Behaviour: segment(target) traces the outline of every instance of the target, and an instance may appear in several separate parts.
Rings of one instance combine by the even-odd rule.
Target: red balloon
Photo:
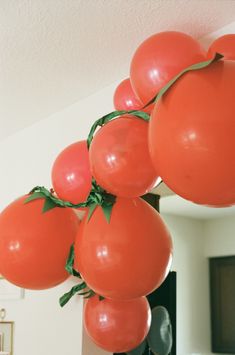
[[[181,71],[191,65],[206,60],[206,54],[199,43],[190,36],[184,33],[172,31],[167,31],[156,34],[150,37],[141,44],[137,49],[132,59],[130,71],[130,78],[133,89],[136,94],[144,104],[150,101],[159,91],[163,86]]]
[[[28,289],[45,289],[53,287],[65,281],[69,276],[65,269],[66,260],[71,246],[74,241],[78,227],[79,220],[75,213],[70,209],[64,208],[55,208],[42,214],[44,199],[40,199],[24,204],[27,196],[23,196],[10,204],[0,215],[0,248],[1,274],[10,282],[20,287]]]
[[[174,192],[184,198],[200,204],[218,207],[231,205],[235,204],[235,102],[234,98],[235,86],[235,61],[219,61],[202,70],[187,73],[177,81],[155,107],[150,124],[149,141],[153,163],[159,170],[161,178]]]
[[[160,285],[168,274],[172,258],[172,241],[166,227],[159,214],[150,205],[140,198],[131,199],[117,198],[116,202],[113,207],[110,223],[107,223],[101,207],[97,207],[89,221],[87,216],[84,218],[78,231],[75,243],[75,267],[80,273],[89,286],[93,290],[98,294],[111,299],[131,299],[146,295],[150,293]]]
[[[208,57],[214,57],[214,56],[216,52],[221,54],[223,55],[225,60],[235,60],[235,34],[228,34],[223,36],[222,36],[217,39],[213,42],[209,48],[208,53]]]
[[[128,78],[124,80],[118,85],[118,86],[115,91],[113,101],[114,99],[114,106],[116,110],[139,110],[143,107],[143,103],[135,95],[131,86],[130,79]]]
[[[65,201],[69,201],[74,204],[85,202],[90,192],[92,186],[91,185],[92,178],[90,169],[89,160],[88,150],[86,141],[81,141],[72,144],[63,150],[56,159],[53,166],[52,171],[52,181],[53,187],[58,197]]]
[[[148,145],[148,123],[141,119],[129,116],[122,116],[122,117],[109,122],[99,130],[92,141],[89,153],[92,173],[97,183],[107,191],[117,196],[126,197],[135,197],[143,195],[150,191],[155,185],[158,177],[151,161]]]
[[[151,311],[147,299],[142,297],[127,301],[121,301],[106,299],[100,301],[98,297],[96,296],[87,300],[84,309],[84,325],[88,334],[97,345],[107,351],[113,353],[126,352],[135,348],[142,342],[147,335],[150,327],[151,319]]]
[[[114,99],[114,106],[116,110],[139,110],[144,111],[149,113],[153,110],[153,105],[151,105],[144,109],[143,108],[144,105],[140,100],[135,94],[131,85],[130,80],[128,77],[127,79],[123,80],[118,86],[115,91],[113,101]]]

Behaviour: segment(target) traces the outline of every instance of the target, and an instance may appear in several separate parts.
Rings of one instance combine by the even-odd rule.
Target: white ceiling
[[[235,1],[231,0],[59,0],[0,0],[0,140],[9,135],[99,90],[110,83],[121,80],[128,75],[130,60],[135,49],[148,36],[159,31],[171,29],[184,31],[196,37],[200,37],[210,32],[214,31],[235,20]]]

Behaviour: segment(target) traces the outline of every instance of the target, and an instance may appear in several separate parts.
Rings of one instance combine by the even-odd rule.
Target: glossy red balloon
[[[69,201],[75,204],[85,202],[90,192],[91,188],[91,183],[92,179],[89,162],[89,158],[87,145],[86,141],[80,141],[70,145],[61,152],[54,162],[51,175],[53,187],[58,197],[65,201]]]
[[[208,205],[217,207],[235,204],[235,102],[234,98],[235,86],[235,61],[220,61],[204,69],[188,73],[181,77],[155,107],[150,124],[149,144],[153,162],[159,170],[161,178],[174,192],[184,198],[199,204]]]
[[[126,352],[135,348],[142,342],[147,335],[150,327],[151,319],[151,311],[147,299],[142,297],[127,301],[121,301],[106,299],[100,301],[96,295],[86,301],[84,309],[84,325],[87,332],[90,337],[98,346],[107,351],[113,353]]]
[[[148,123],[141,119],[129,116],[122,116],[122,117],[109,122],[97,132],[93,140],[89,151],[91,168],[93,176],[100,186],[110,193],[123,197],[135,197],[143,195],[151,190],[155,186],[158,176],[151,161],[148,145]]]
[[[135,110],[133,109],[139,110],[143,107],[143,103],[135,95],[131,86],[130,79],[128,78],[124,80],[118,85],[118,86],[115,91],[113,101],[114,99],[114,106],[116,110]]]
[[[97,207],[90,220],[86,217],[83,219],[76,238],[75,247],[75,268],[80,271],[81,275],[90,287],[98,294],[111,299],[131,299],[147,295],[159,286],[163,282],[169,271],[172,258],[172,241],[166,227],[159,214],[146,202],[139,198],[131,199],[117,198],[116,202],[113,207],[110,224],[107,222],[101,207]]]
[[[229,34],[222,36],[217,39],[213,42],[209,48],[208,52],[208,56],[211,57],[213,57],[214,56],[216,52],[221,54],[223,55],[225,60],[235,60],[235,34]]]
[[[44,200],[40,199],[24,204],[27,196],[23,196],[10,204],[0,215],[0,248],[1,274],[10,282],[20,287],[28,289],[45,289],[53,287],[65,281],[69,276],[65,269],[66,260],[71,246],[74,241],[78,227],[79,219],[71,209],[55,208],[43,214],[42,209]]]
[[[199,43],[190,36],[184,33],[173,31],[168,31],[155,34],[144,41],[137,49],[131,61],[130,76],[132,88],[141,101],[145,104],[151,100],[167,82],[184,69],[193,64],[206,60],[206,54]]]
[[[149,113],[153,110],[153,105],[151,105],[144,109],[143,108],[144,105],[140,100],[135,94],[131,85],[130,79],[128,77],[127,79],[123,80],[118,86],[115,91],[113,100],[114,102],[114,106],[116,110],[139,110],[144,111]]]

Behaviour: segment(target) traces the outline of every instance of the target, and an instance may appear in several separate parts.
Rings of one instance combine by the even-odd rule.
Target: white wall
[[[229,216],[231,217],[219,218],[215,219],[206,221],[204,225],[205,243],[205,256],[208,257],[227,256],[231,255],[235,255],[235,216]]]
[[[208,263],[204,255],[204,245],[203,222],[195,219],[176,216],[164,215],[163,217],[172,235],[174,246],[173,270],[177,271],[177,355],[201,354],[205,354],[209,353],[210,345],[209,301]]]
[[[102,115],[112,110],[112,95],[116,85],[113,85],[67,109],[52,116],[0,142],[0,210],[17,197],[30,191],[31,188],[37,185],[44,185],[50,188],[50,170],[53,162],[58,153],[66,146],[77,140],[86,139],[91,124]],[[74,300],[63,309],[59,307],[58,300],[61,295],[71,287],[73,281],[67,281],[63,285],[47,291],[39,292],[26,291],[24,300],[15,301],[0,301],[0,306],[7,309],[7,319],[15,321],[15,347],[14,355],[81,355],[82,349],[82,301],[78,299]],[[89,355],[95,355],[95,346],[91,345]]]

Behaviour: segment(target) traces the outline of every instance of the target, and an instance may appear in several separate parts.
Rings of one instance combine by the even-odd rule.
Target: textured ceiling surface
[[[0,0],[0,139],[5,137],[99,90],[112,82],[119,81],[128,76],[130,60],[134,51],[141,42],[150,35],[157,32],[172,29],[186,32],[196,37],[200,37],[210,32],[214,31],[235,20],[235,1],[231,0],[59,0]]]

